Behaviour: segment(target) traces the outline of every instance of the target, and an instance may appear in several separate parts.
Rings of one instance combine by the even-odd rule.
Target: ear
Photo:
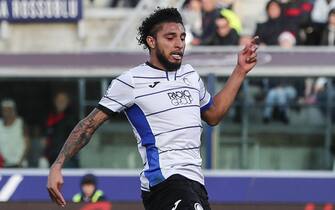
[[[156,39],[152,36],[147,36],[146,41],[150,48],[153,49],[155,48],[156,44]]]

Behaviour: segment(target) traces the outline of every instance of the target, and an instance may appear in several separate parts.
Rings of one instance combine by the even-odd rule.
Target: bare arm
[[[56,160],[51,167],[49,173],[47,186],[49,194],[52,200],[53,200],[58,204],[64,207],[66,203],[60,191],[61,187],[63,183],[63,179],[61,173],[61,169],[65,161],[72,157],[74,155],[90,141],[91,137],[98,127],[110,117],[106,114],[98,109],[94,109],[89,115],[78,123],[72,131],[66,141]]]
[[[225,114],[229,109],[233,103],[240,88],[247,74],[256,64],[257,60],[257,56],[256,52],[257,48],[257,41],[258,37],[255,37],[250,44],[249,44],[239,53],[238,58],[238,62],[233,72],[229,78],[226,84],[222,90],[214,96],[213,105],[206,111],[202,113],[202,119],[211,125],[217,125],[221,120]]]

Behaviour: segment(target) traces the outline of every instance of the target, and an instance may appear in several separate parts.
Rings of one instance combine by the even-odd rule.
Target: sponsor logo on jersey
[[[154,87],[161,82],[157,81],[152,84],[148,86],[151,88],[155,88]]]
[[[189,90],[180,90],[176,91],[167,93],[169,98],[170,98],[171,102],[174,106],[177,106],[191,104],[193,100],[192,96]]]

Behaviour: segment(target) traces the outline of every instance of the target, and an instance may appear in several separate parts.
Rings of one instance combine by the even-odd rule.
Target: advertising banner
[[[82,17],[82,0],[0,0],[0,21],[6,21],[14,23],[27,22],[75,22],[79,21]]]

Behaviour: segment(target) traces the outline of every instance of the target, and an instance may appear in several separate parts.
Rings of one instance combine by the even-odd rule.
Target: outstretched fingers
[[[61,186],[60,184],[59,187],[48,187],[48,190],[50,198],[59,205],[63,207],[65,207],[66,203],[65,200],[62,195],[58,189]]]
[[[257,53],[255,52],[254,51],[251,55],[246,58],[246,62],[248,63],[252,63],[257,61]]]
[[[246,45],[242,52],[242,54],[246,54],[248,53],[250,54],[256,52],[258,48],[259,42],[259,38],[260,37],[257,36],[253,37],[251,41]]]

